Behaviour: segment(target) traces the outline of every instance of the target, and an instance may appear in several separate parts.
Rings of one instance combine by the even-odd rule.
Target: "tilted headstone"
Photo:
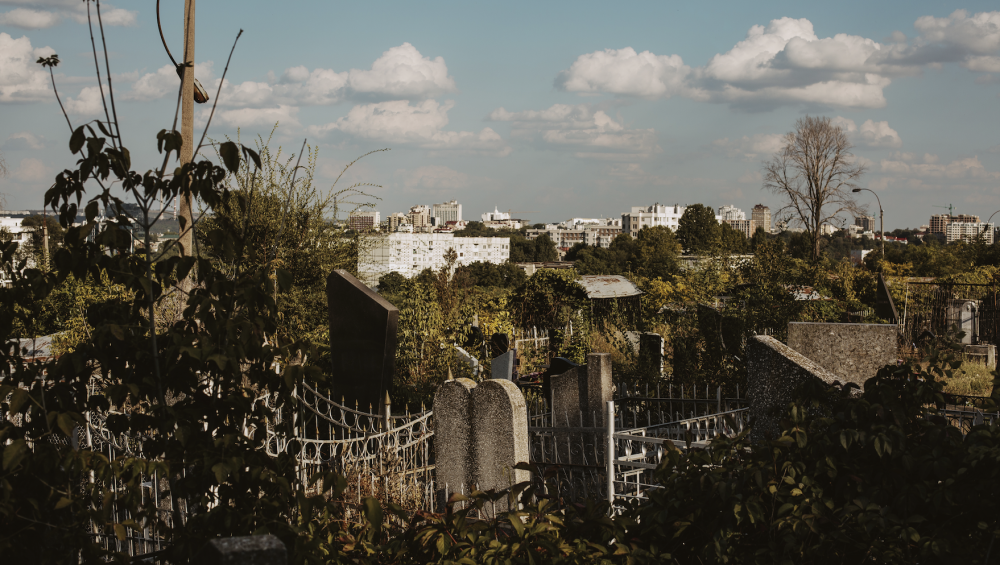
[[[206,543],[193,559],[193,565],[288,565],[286,546],[275,535],[259,535],[254,536],[233,537],[213,539]]]
[[[349,406],[356,402],[363,409],[380,406],[387,392],[391,397],[397,339],[398,309],[346,271],[337,269],[327,277],[327,289],[330,329],[330,355],[332,363],[334,396],[343,396]]]
[[[516,357],[516,350],[511,350],[493,359],[491,363],[492,377],[494,379],[512,380]]]
[[[463,491],[467,494],[474,490],[501,490],[530,479],[529,472],[513,468],[519,463],[528,461],[527,411],[524,397],[515,384],[508,380],[487,380],[477,384],[467,379],[448,380],[438,388],[434,399],[435,429],[436,481],[439,489],[448,488],[448,494]],[[496,503],[497,511],[506,510],[506,498]]]
[[[898,323],[899,316],[886,283],[880,272],[877,280],[876,301],[876,315],[880,318],[887,320],[892,324]]]
[[[567,426],[572,427],[576,426],[593,427],[604,425],[603,417],[607,401],[612,400],[612,367],[610,353],[592,353],[587,356],[587,364],[576,367],[560,375],[553,375],[550,380],[550,404],[552,408],[553,424],[559,427]]]
[[[749,437],[754,443],[776,439],[781,433],[780,420],[787,417],[788,407],[796,392],[807,380],[816,379],[828,384],[843,381],[837,376],[771,336],[754,336],[748,340],[746,352],[748,372],[747,380],[748,390],[747,398],[750,404],[749,416],[753,426]]]
[[[894,365],[897,359],[898,341],[898,329],[896,325],[887,324],[791,322],[788,326],[788,346],[837,376],[841,382],[851,382],[863,388],[865,381],[875,376],[879,369],[887,365]]]
[[[456,345],[454,346],[457,360],[467,365],[471,370],[474,375],[478,375],[480,369],[479,362],[475,357],[470,354],[463,348]]]

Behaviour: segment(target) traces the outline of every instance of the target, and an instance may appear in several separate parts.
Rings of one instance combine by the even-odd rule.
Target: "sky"
[[[212,139],[269,137],[272,148],[292,155],[305,141],[318,150],[316,184],[328,191],[346,164],[369,151],[388,147],[353,164],[336,187],[365,181],[383,217],[414,205],[459,200],[466,220],[497,208],[533,222],[558,222],[574,217],[616,217],[636,206],[702,203],[717,208],[731,203],[747,212],[757,203],[780,209],[781,198],[762,189],[762,164],[781,147],[782,139],[804,115],[827,116],[847,131],[857,159],[868,167],[860,183],[879,194],[888,230],[925,224],[934,213],[991,214],[1000,208],[1000,16],[995,3],[893,2],[628,2],[463,2],[201,1],[196,8],[196,74],[214,100],[233,40],[243,28],[207,136]],[[84,1],[76,0],[0,0],[0,152],[9,172],[0,182],[0,194],[7,209],[38,208],[55,175],[75,162],[68,149],[69,128],[56,102],[48,73],[34,60],[57,53],[56,86],[74,127],[103,116]],[[119,0],[101,5],[118,114],[135,169],[141,172],[157,166],[156,133],[172,124],[179,82],[157,34],[155,0]],[[182,51],[183,0],[162,0],[163,31],[176,58]],[[199,136],[211,107],[197,106],[196,131]],[[878,210],[869,192],[860,201]]]

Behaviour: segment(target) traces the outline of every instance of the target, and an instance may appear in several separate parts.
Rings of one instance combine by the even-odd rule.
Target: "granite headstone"
[[[334,396],[341,395],[349,406],[355,403],[364,410],[380,406],[387,392],[392,396],[392,379],[394,370],[399,310],[345,270],[336,270],[327,277],[327,290],[330,332],[330,351]]]

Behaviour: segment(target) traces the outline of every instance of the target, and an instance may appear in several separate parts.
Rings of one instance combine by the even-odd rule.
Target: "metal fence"
[[[1000,300],[1000,287],[995,284],[959,284],[935,282],[906,282],[904,290],[904,298],[901,310],[900,334],[904,345],[916,344],[926,332],[939,337],[953,330],[966,332],[962,343],[1000,345]]]

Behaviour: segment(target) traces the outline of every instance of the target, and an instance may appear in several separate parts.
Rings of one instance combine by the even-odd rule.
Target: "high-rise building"
[[[980,223],[980,219],[978,215],[974,215],[960,214],[956,215],[940,214],[935,214],[930,217],[930,233],[937,234],[946,234],[948,225],[955,222],[964,223]]]
[[[431,216],[440,219],[440,223],[443,225],[450,221],[458,222],[462,221],[462,205],[455,200],[451,200],[440,204],[432,204],[431,209]]]
[[[753,207],[751,214],[752,221],[755,221],[757,226],[763,228],[765,232],[770,233],[771,229],[771,215],[769,207],[759,204]]]
[[[746,237],[751,238],[757,227],[757,223],[754,219],[749,220],[743,219],[733,219],[729,220],[723,219],[721,222],[727,224],[734,229],[743,233]]]
[[[430,210],[427,206],[422,205],[418,205],[410,208],[407,216],[410,224],[413,226],[414,232],[429,232],[432,227],[431,215]]]
[[[350,214],[348,221],[349,228],[356,231],[369,231],[380,228],[380,213],[377,211],[358,211]]]
[[[863,232],[873,232],[877,230],[875,217],[871,216],[861,216],[859,217],[855,217],[855,225],[861,227]]]
[[[647,207],[633,207],[630,213],[622,214],[622,233],[627,233],[636,238],[640,230],[645,227],[665,226],[676,232],[680,219],[686,208],[678,205],[666,206],[657,203]]]
[[[510,239],[505,237],[456,237],[452,234],[442,233],[397,233],[377,237],[370,245],[363,245],[358,267],[362,280],[369,285],[375,284],[382,275],[395,271],[406,277],[412,277],[427,269],[438,270],[446,266],[445,255],[450,248],[458,254],[455,266],[468,265],[475,262],[485,262],[499,264],[506,262],[510,255]]]
[[[738,220],[746,220],[745,213],[740,209],[732,205],[726,205],[719,208],[719,218],[721,221]]]
[[[945,234],[947,243],[951,243],[959,240],[974,241],[981,237],[983,238],[986,244],[992,244],[994,240],[994,223],[964,222],[950,222],[947,227]]]

